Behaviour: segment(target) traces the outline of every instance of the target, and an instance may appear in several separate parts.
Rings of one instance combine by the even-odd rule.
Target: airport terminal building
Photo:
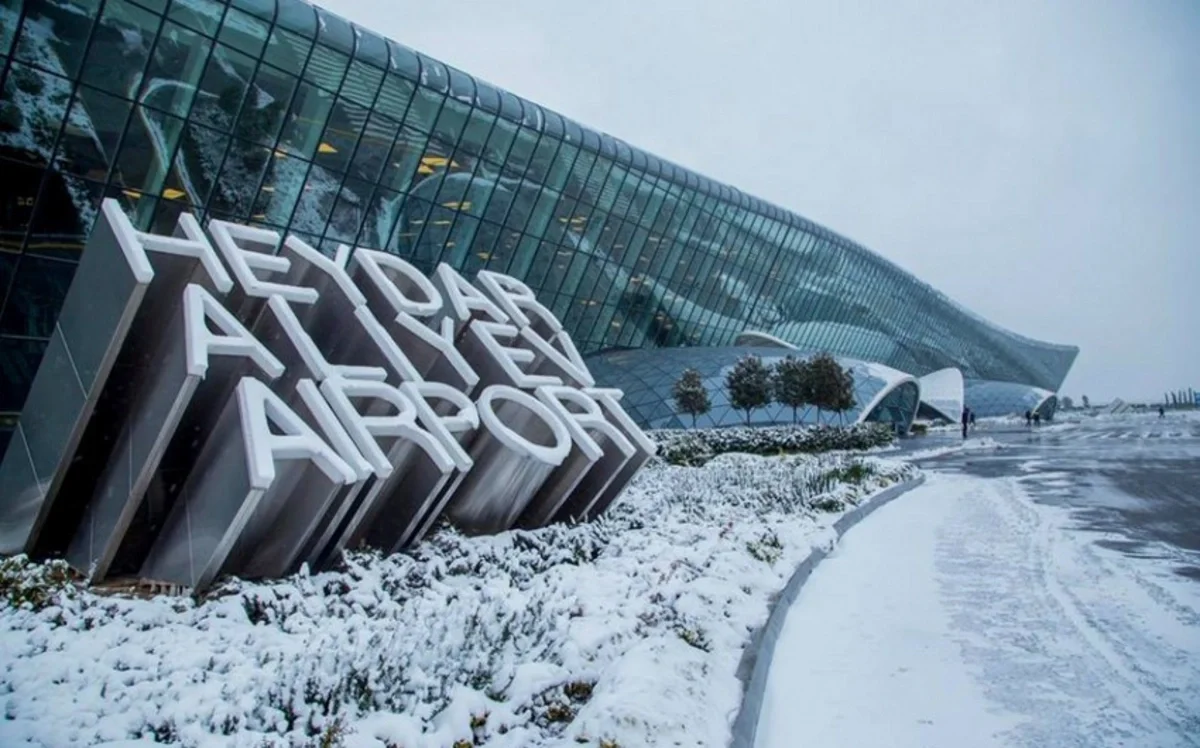
[[[624,388],[630,414],[646,427],[683,425],[670,403],[670,384],[684,367],[695,366],[717,387],[724,370],[748,350],[768,357],[827,350],[854,368],[860,399],[854,418],[908,424],[917,413],[954,420],[965,402],[981,416],[1038,410],[1051,417],[1057,391],[1079,349],[1032,340],[986,322],[880,256],[798,215],[641,151],[299,0],[0,0],[0,449],[18,416],[103,198],[116,198],[139,229],[170,234],[180,212],[284,230],[329,253],[340,244],[394,252],[425,272],[444,261],[469,277],[483,268],[522,278],[563,322],[603,383]],[[737,423],[729,409],[717,407],[700,425]],[[766,410],[758,419],[792,418]]]

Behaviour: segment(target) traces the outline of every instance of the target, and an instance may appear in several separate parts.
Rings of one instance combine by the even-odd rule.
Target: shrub
[[[783,551],[783,546],[777,535],[769,531],[758,539],[747,544],[747,550],[752,557],[767,564],[772,565],[781,558]]]
[[[27,606],[35,610],[40,610],[54,603],[60,594],[72,588],[73,583],[71,570],[65,561],[55,560],[40,564],[31,563],[24,554],[0,560],[0,595],[13,607]]]
[[[658,456],[669,464],[694,467],[704,464],[717,455],[728,453],[771,455],[798,453],[817,453],[838,450],[862,450],[885,446],[895,438],[892,430],[887,424],[867,423],[843,427],[828,426],[808,427],[781,426],[777,427],[712,429],[650,432],[659,445]]]
[[[860,462],[853,462],[841,467],[829,471],[829,478],[834,482],[850,483],[856,485],[863,483],[866,479],[874,474],[874,470],[870,466]]]

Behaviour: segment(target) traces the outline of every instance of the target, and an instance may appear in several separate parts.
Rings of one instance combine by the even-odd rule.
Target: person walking
[[[970,419],[969,419],[971,430],[974,430],[976,425],[976,413],[972,410],[968,412],[970,412]]]
[[[964,408],[962,414],[962,437],[965,439],[968,435],[968,427],[972,418],[972,413],[969,408]]]
[[[1039,427],[1041,422],[1041,418],[1040,413],[1034,411],[1033,416],[1033,423],[1035,427]]]
[[[1027,427],[1032,427],[1032,415],[1031,411],[1027,410],[1024,415],[1025,417]]]
[[[1158,409],[1159,418],[1165,418],[1165,411],[1163,406],[1159,404]]]

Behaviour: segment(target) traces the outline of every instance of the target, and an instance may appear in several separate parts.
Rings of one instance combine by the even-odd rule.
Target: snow
[[[774,458],[722,454],[699,469],[652,464],[634,481],[620,504],[598,522],[470,539],[444,529],[413,552],[384,558],[353,554],[344,570],[257,584],[232,582],[205,600],[161,596],[144,599],[82,590],[65,593],[46,608],[6,606],[0,614],[0,694],[7,718],[0,723],[0,745],[144,745],[150,738],[187,747],[309,745],[326,738],[351,748],[475,745],[499,746],[642,745],[725,745],[743,690],[735,672],[751,632],[767,619],[768,602],[815,546],[828,547],[840,509],[916,472],[910,465],[860,455],[828,454]],[[829,475],[852,462],[871,468],[861,484],[829,484]]]
[[[1195,706],[1200,703],[1200,593],[1193,582],[1094,544],[1095,536],[1073,529],[1067,509],[1035,503],[1024,487],[1025,479],[1054,480],[1053,474],[988,480],[958,475],[932,475],[924,486],[883,508],[849,533],[803,588],[784,626],[770,673],[759,731],[758,746],[1042,746],[1191,745],[1200,728]]]
[[[1006,448],[1003,444],[990,437],[972,437],[961,442],[911,451],[904,454],[904,459],[914,461],[930,459],[947,455],[965,452],[988,451],[1000,450]]]

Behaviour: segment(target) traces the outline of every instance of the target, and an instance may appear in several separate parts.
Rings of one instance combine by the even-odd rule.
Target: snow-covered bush
[[[0,598],[7,602],[9,606],[24,607],[38,611],[57,602],[60,595],[73,591],[73,575],[68,565],[59,559],[41,564],[31,562],[22,554],[0,560]]]
[[[38,610],[31,606],[0,609],[0,661],[6,662],[0,693],[7,713],[0,725],[0,744],[80,745],[140,738],[181,746],[420,746],[724,745],[742,693],[736,667],[752,630],[765,621],[769,601],[814,546],[828,544],[835,515],[816,510],[830,500],[849,505],[915,472],[908,464],[841,454],[771,458],[726,453],[695,469],[655,463],[637,476],[620,502],[596,522],[470,538],[445,528],[410,552],[394,555],[350,554],[339,570],[262,583],[229,580],[206,599],[113,597],[82,589]],[[836,481],[852,472],[855,483]]]
[[[729,453],[768,455],[799,453],[816,453],[843,450],[863,450],[888,445],[894,438],[894,432],[887,424],[865,423],[846,427],[824,426],[788,426],[691,430],[661,430],[650,432],[651,437],[659,444],[658,456],[672,465],[695,466],[704,464],[715,455]]]

